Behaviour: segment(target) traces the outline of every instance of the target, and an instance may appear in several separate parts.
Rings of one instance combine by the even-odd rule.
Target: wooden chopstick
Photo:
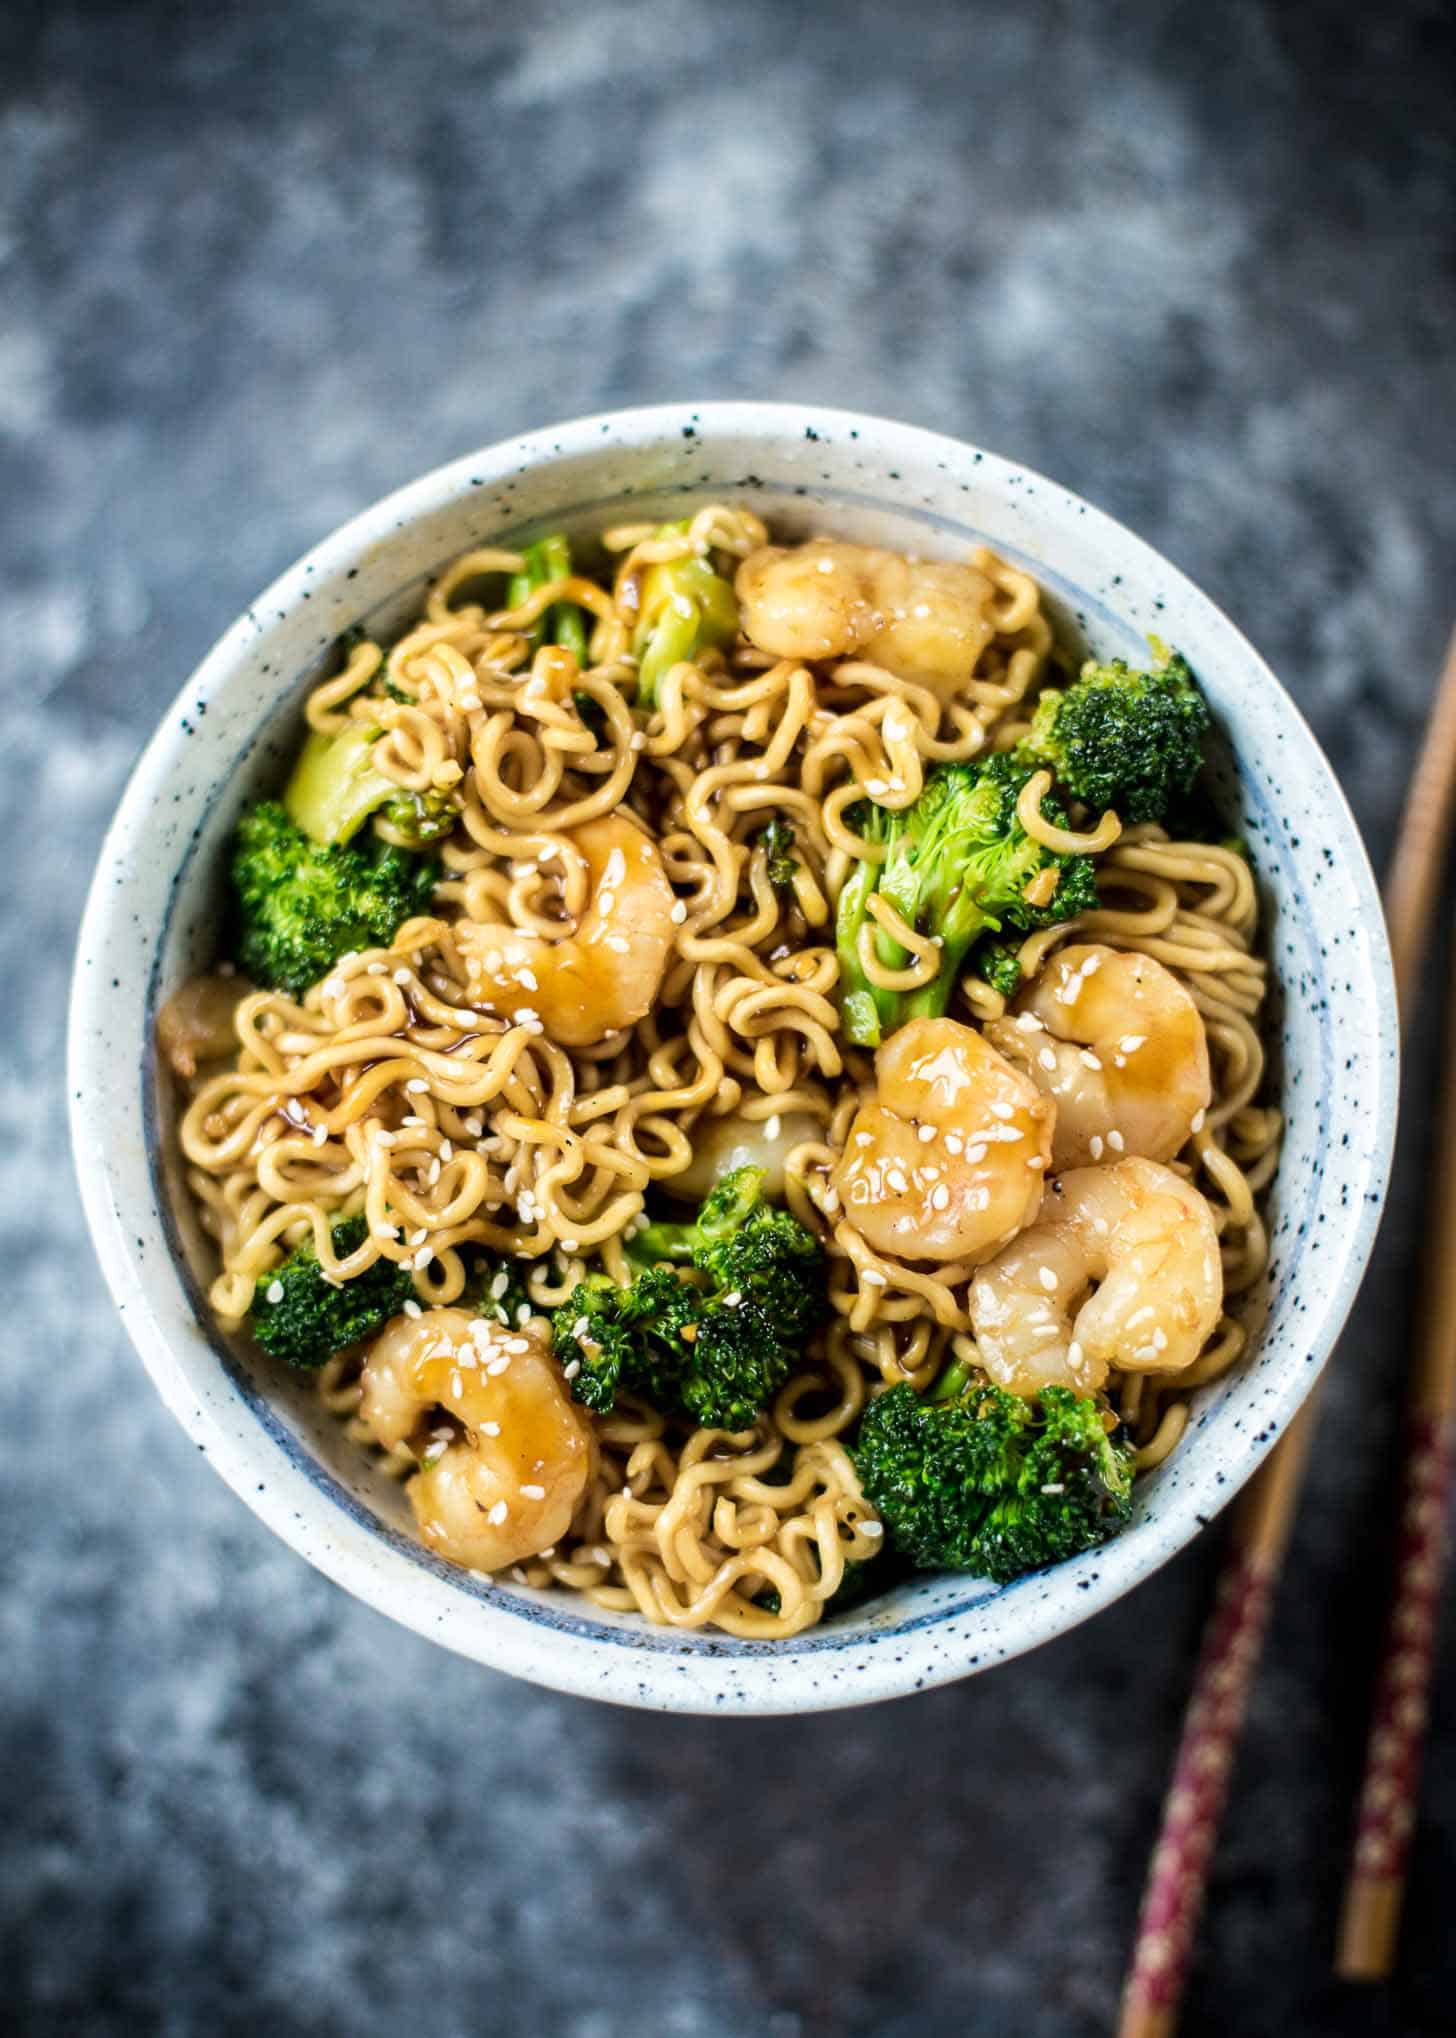
[[[1420,1779],[1442,1586],[1449,1559],[1448,1524],[1456,1433],[1456,1076],[1456,991],[1452,988],[1429,1227],[1406,1417],[1395,1577],[1386,1635],[1376,1680],[1350,1867],[1345,1888],[1335,1962],[1336,1973],[1347,1980],[1372,1981],[1388,1977],[1393,1965]]]
[[[1173,2038],[1232,1766],[1314,1432],[1318,1393],[1312,1394],[1237,1503],[1212,1612],[1208,1618],[1139,1918],[1122,2001],[1118,2038]],[[1385,895],[1400,1020],[1404,1031],[1414,1003],[1450,838],[1456,794],[1456,638],[1453,632],[1404,808]],[[1376,1917],[1379,1903],[1366,1892],[1360,1899],[1362,1920]]]

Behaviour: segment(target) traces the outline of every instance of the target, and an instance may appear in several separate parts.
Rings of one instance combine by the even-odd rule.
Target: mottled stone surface
[[[746,1724],[634,1717],[535,1692],[450,1659],[347,1600],[274,1542],[199,1460],[148,1388],[101,1291],[64,1154],[60,1021],[74,924],[101,829],[152,720],[224,623],[288,560],[372,497],[455,452],[548,418],[658,396],[785,395],[876,408],[967,435],[1057,475],[1135,525],[1222,600],[1273,660],[1327,744],[1378,856],[1384,852],[1451,612],[1456,533],[1451,37],[1443,7],[849,4],[486,6],[458,0],[45,7],[14,0],[0,15],[0,689],[5,712],[0,867],[23,883],[4,911],[0,1195],[6,1242],[5,1531],[0,1540],[0,2022],[18,2032],[457,2034],[1092,2037],[1107,2030],[1218,1541],[1213,1535],[1089,1628],[981,1681],[868,1713]],[[1187,2033],[1439,2033],[1453,2029],[1456,1661],[1448,1638],[1399,1982],[1374,1998],[1337,1990],[1327,1960],[1380,1596],[1389,1439],[1423,1202],[1418,1111],[1380,1258],[1342,1352],[1214,1877]]]

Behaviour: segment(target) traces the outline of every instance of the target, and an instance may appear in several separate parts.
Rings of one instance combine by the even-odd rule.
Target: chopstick
[[[1312,1394],[1237,1503],[1212,1610],[1208,1618],[1140,1912],[1122,2003],[1117,2038],[1173,2038],[1233,1761],[1306,1466],[1317,1413],[1318,1393]],[[1400,1022],[1404,1032],[1413,1006],[1450,837],[1456,793],[1456,637],[1453,632],[1404,808],[1385,895]],[[1363,1888],[1358,1900],[1360,1945],[1386,1909],[1393,1932],[1401,1864],[1382,1852],[1382,1883],[1397,1882],[1396,1896]],[[1412,1787],[1420,1739],[1417,1727],[1404,1776]],[[1456,1389],[1455,1349],[1442,1377]],[[1410,1567],[1412,1585],[1424,1575],[1417,1558]]]
[[[1420,1779],[1442,1585],[1450,1556],[1448,1528],[1456,1421],[1456,1077],[1456,996],[1453,992],[1451,1023],[1447,1027],[1428,1245],[1421,1287],[1415,1356],[1408,1393],[1394,1585],[1385,1639],[1375,1684],[1365,1762],[1335,1958],[1335,1973],[1351,1981],[1375,1981],[1388,1977],[1393,1965]]]

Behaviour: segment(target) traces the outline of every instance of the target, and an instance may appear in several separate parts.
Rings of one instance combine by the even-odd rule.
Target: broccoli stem
[[[507,605],[513,609],[527,600],[534,592],[552,582],[570,576],[573,570],[569,542],[564,532],[554,532],[524,548],[524,567],[508,582]],[[573,652],[582,667],[587,663],[588,633],[583,609],[576,603],[564,601],[553,604],[524,632],[532,653],[549,641]]]
[[[292,822],[315,842],[323,845],[347,843],[372,813],[400,789],[374,768],[370,757],[380,730],[353,723],[336,736],[312,730],[304,744],[283,795],[283,804]]]
[[[572,651],[582,669],[588,664],[588,632],[585,612],[578,603],[563,601],[553,605],[548,614],[548,626],[551,640],[561,648]],[[573,570],[569,544],[564,533],[556,532],[541,540],[540,549],[545,570],[544,581],[552,581],[569,577]]]

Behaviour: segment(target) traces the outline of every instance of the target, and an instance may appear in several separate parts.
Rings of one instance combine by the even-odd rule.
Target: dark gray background
[[[859,4],[490,6],[465,0],[31,7],[0,11],[0,674],[5,872],[0,1178],[9,1271],[3,1399],[6,1524],[0,1540],[0,2024],[21,2032],[563,2033],[575,2038],[973,2034],[1089,2038],[1108,2029],[1219,1540],[1217,1531],[1092,1626],[980,1681],[874,1711],[754,1725],[632,1716],[542,1694],[451,1659],[351,1603],[268,1537],[165,1417],[115,1321],[86,1243],[63,1145],[60,1020],[75,921],[100,832],[143,736],[193,663],[257,588],[340,519],[444,457],[548,419],[645,399],[757,394],[866,406],[965,435],[1063,478],[1162,546],[1247,628],[1312,717],[1382,858],[1456,598],[1452,41],[1443,7]],[[1332,1985],[1327,1964],[1382,1585],[1388,1451],[1421,1213],[1419,1112],[1377,1266],[1343,1347],[1219,1853],[1186,2032],[1438,2033],[1456,2030],[1456,1658],[1448,1641],[1398,1982],[1374,1997]]]

